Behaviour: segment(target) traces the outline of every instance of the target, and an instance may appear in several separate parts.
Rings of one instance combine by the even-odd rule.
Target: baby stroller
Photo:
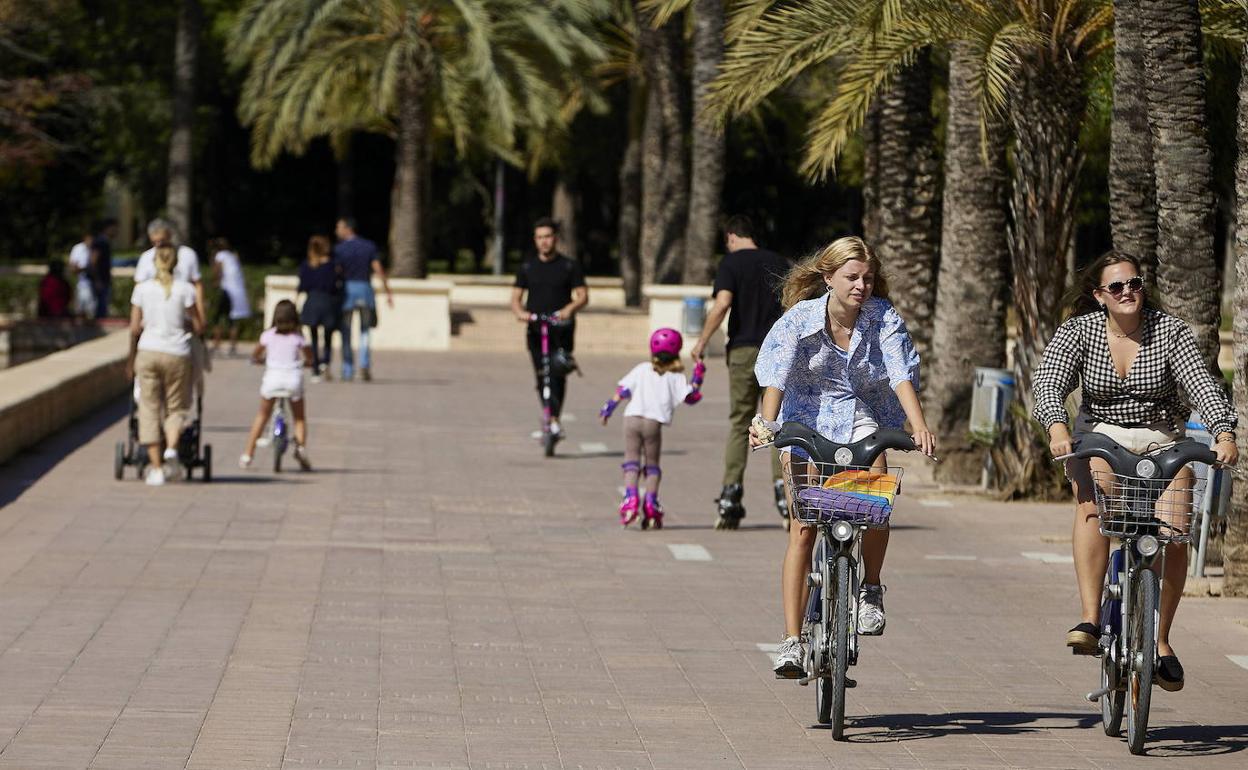
[[[182,429],[178,445],[178,460],[187,480],[192,479],[195,468],[201,468],[201,481],[210,482],[212,475],[212,445],[202,443],[202,392],[197,392],[195,396],[195,410],[193,416]],[[139,442],[138,409],[139,385],[135,380],[131,386],[128,408],[126,440],[117,442],[115,446],[114,475],[117,480],[123,479],[126,466],[135,466],[137,470],[136,478],[143,479],[148,463],[147,451]]]

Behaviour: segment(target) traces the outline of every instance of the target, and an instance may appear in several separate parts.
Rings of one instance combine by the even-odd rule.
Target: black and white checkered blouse
[[[1208,371],[1199,352],[1191,329],[1182,320],[1157,310],[1145,309],[1138,355],[1128,370],[1126,378],[1120,378],[1115,370],[1108,343],[1106,313],[1094,312],[1074,317],[1061,324],[1045,351],[1042,362],[1033,375],[1034,417],[1047,428],[1058,422],[1069,422],[1064,402],[1077,385],[1082,383],[1082,407],[1094,421],[1126,427],[1143,427],[1158,423],[1168,424],[1174,432],[1186,425],[1189,412],[1178,393],[1179,384],[1194,402],[1212,435],[1234,429],[1238,418],[1224,391]]]

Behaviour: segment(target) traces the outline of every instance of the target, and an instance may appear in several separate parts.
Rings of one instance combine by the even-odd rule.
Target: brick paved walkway
[[[1067,655],[1061,637],[1076,616],[1066,508],[941,497],[915,473],[906,488],[886,572],[888,632],[867,641],[848,706],[850,742],[837,743],[814,723],[814,690],[774,680],[762,645],[775,644],[781,626],[776,585],[783,544],[761,461],[750,467],[745,528],[733,534],[710,529],[727,395],[722,368],[713,365],[706,402],[682,413],[664,441],[668,527],[660,532],[620,531],[614,520],[621,436],[592,422],[596,406],[632,360],[585,359],[588,377],[571,383],[571,438],[552,461],[528,438],[536,412],[525,355],[448,354],[423,356],[382,355],[372,385],[322,384],[311,388],[313,475],[233,469],[253,408],[259,371],[236,361],[220,362],[209,383],[208,436],[217,451],[219,481],[154,488],[111,481],[111,446],[123,434],[116,409],[0,475],[0,571],[0,768],[658,768],[1116,768],[1120,767],[1243,768],[1248,761],[1248,672],[1227,656],[1248,654],[1248,601],[1187,599],[1174,635],[1190,680],[1185,692],[1156,694],[1150,759],[1131,758],[1123,742],[1102,735],[1094,706],[1081,699],[1096,678],[1094,663]]]

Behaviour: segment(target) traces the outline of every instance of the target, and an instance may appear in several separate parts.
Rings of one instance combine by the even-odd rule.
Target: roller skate
[[[647,493],[644,500],[643,507],[644,517],[641,523],[641,529],[662,529],[664,512],[658,500],[657,494],[653,493]]]
[[[715,529],[719,530],[728,529],[734,530],[738,528],[740,520],[745,517],[746,513],[745,509],[741,502],[743,494],[743,488],[741,484],[731,484],[723,487],[720,497],[716,499],[718,510],[718,517],[715,524]]]
[[[640,508],[640,501],[636,487],[631,487],[626,489],[624,496],[619,508],[620,526],[627,527],[638,517]]]
[[[783,526],[785,530],[790,529],[791,521],[788,499],[785,492],[785,485],[783,479],[777,479],[774,483],[775,502],[779,513],[783,521]]]

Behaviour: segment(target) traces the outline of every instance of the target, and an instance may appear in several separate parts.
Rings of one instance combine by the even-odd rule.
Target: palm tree
[[[1202,62],[1201,19],[1197,0],[1139,0],[1137,13],[1143,34],[1144,80],[1148,119],[1155,142],[1153,154],[1157,216],[1158,294],[1167,310],[1189,322],[1210,368],[1217,374],[1218,332],[1220,321],[1221,275],[1216,264],[1213,247],[1215,203],[1212,179],[1211,155],[1206,128],[1205,80]]]
[[[641,144],[642,166],[642,192],[640,248],[643,283],[672,283],[680,280],[683,272],[684,238],[688,216],[689,196],[688,153],[685,138],[690,113],[688,95],[683,87],[683,36],[680,27],[672,22],[657,27],[643,21],[638,27],[638,39],[647,85],[647,99]]]
[[[1238,442],[1240,454],[1239,470],[1243,471],[1248,465],[1248,43],[1244,43],[1242,53],[1237,128],[1238,155],[1235,174],[1236,206],[1235,251],[1237,272],[1234,305],[1234,366],[1233,393],[1239,416]],[[1248,596],[1248,484],[1236,483],[1233,487],[1233,496],[1223,548],[1225,584],[1223,591],[1229,595]],[[1248,17],[1248,0],[1237,0],[1243,14]]]
[[[925,395],[925,411],[930,424],[942,439],[942,461],[937,467],[938,479],[958,483],[978,482],[983,455],[968,440],[974,367],[1001,368],[1005,363],[1006,296],[1008,255],[1006,202],[1007,180],[1004,127],[994,114],[984,115],[972,82],[981,54],[968,42],[956,42],[950,46],[942,228],[932,344],[933,353]]]
[[[1140,258],[1149,279],[1155,270],[1157,255],[1157,228],[1156,189],[1153,166],[1153,146],[1148,124],[1144,82],[1143,23],[1136,0],[1114,0],[1114,69],[1109,180],[1111,228],[1114,248]]]
[[[691,51],[692,57],[692,93],[693,113],[689,210],[685,233],[683,282],[687,284],[710,284],[715,270],[713,256],[720,244],[719,225],[724,178],[725,142],[723,134],[701,116],[705,109],[711,86],[723,57],[725,13],[724,0],[694,0],[692,8],[693,28]]]
[[[544,3],[504,0],[251,0],[238,17],[230,52],[233,62],[249,68],[240,103],[240,116],[253,130],[252,159],[260,167],[271,163],[283,151],[302,152],[313,138],[341,131],[360,129],[385,132],[396,139],[396,168],[392,197],[390,249],[395,275],[423,276],[426,270],[427,213],[431,190],[430,167],[433,132],[448,134],[461,154],[472,144],[519,163],[515,140],[520,133],[536,135],[559,128],[568,84],[603,54],[591,27],[604,8],[601,0],[552,0]]]
[[[190,239],[193,174],[193,154],[194,94],[202,14],[198,0],[181,0],[178,9],[178,18],[175,36],[175,61],[172,94],[172,119],[168,161],[166,204],[168,215],[183,239]]]

